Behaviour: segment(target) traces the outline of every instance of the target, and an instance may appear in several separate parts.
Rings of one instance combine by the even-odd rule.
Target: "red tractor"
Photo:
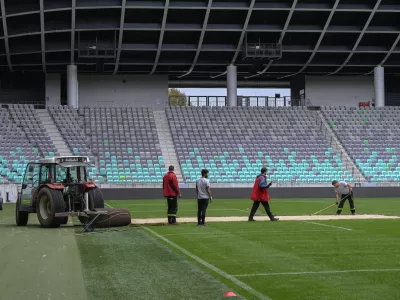
[[[28,224],[29,213],[36,213],[41,226],[47,228],[53,228],[68,223],[69,216],[77,216],[84,227],[85,231],[92,231],[96,228],[123,226],[129,225],[131,222],[130,212],[125,209],[120,209],[104,208],[104,201],[102,193],[95,183],[87,180],[87,173],[86,168],[90,166],[89,157],[77,156],[64,156],[43,159],[36,163],[29,163],[26,169],[21,191],[18,196],[16,207],[16,224],[19,226],[24,226]]]

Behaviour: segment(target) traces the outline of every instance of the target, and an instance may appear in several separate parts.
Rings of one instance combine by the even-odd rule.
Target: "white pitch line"
[[[265,234],[271,233],[300,234],[306,232],[335,232],[332,230],[311,230],[291,231],[281,231],[283,230],[278,231],[264,230],[262,231],[256,231],[240,232],[230,233],[232,234],[224,233],[203,232],[182,233],[179,233],[163,234],[163,236],[182,236],[199,235],[212,236],[225,237],[240,234],[250,234],[250,235],[262,233],[267,233]]]
[[[314,222],[307,221],[303,221],[301,222],[312,224],[321,226],[334,228],[341,229],[349,231],[352,231],[352,229],[338,226],[330,225]]]
[[[269,273],[247,274],[242,274],[234,275],[232,276],[239,277],[248,277],[265,276],[286,275],[310,275],[317,274],[315,275],[322,274],[331,274],[348,273],[377,272],[399,272],[400,270],[400,269],[396,268],[394,269],[370,269],[348,270],[337,270],[325,271],[293,272]]]
[[[107,207],[112,208],[114,208],[112,206],[107,203],[104,203]]]
[[[154,235],[163,241],[192,259],[209,269],[223,277],[229,280],[240,287],[259,299],[264,300],[272,300],[272,299],[264,295],[233,276],[223,271],[195,255],[161,235],[147,227],[142,227],[147,231]]]
[[[237,209],[233,209],[233,208],[231,209],[207,209],[207,211],[244,211],[246,210]],[[137,210],[133,209],[133,212],[166,212],[166,209],[162,210]],[[197,208],[193,208],[195,209],[178,209],[178,212],[196,212],[197,210]]]

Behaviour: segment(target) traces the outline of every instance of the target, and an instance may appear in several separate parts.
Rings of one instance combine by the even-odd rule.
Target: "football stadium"
[[[11,0],[0,1],[0,300],[211,299],[316,300],[400,300],[400,232],[400,24],[400,0]]]

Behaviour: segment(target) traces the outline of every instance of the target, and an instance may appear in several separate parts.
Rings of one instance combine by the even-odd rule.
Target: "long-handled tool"
[[[348,195],[345,195],[340,201],[328,206],[329,207],[327,207],[312,214],[310,215],[315,215],[328,209],[332,207],[332,206],[336,206],[339,205],[340,202],[345,199]]]
[[[332,206],[336,206],[336,203],[334,203],[332,204],[327,207],[316,212],[310,215],[315,215],[328,209],[332,207]]]

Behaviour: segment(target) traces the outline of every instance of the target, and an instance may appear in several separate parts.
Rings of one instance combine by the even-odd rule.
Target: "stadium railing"
[[[345,169],[351,173],[356,182],[363,183],[367,182],[360,169],[357,168],[356,164],[352,160],[341,144],[336,138],[335,134],[331,130],[326,121],[325,123],[323,117],[319,113],[315,114],[316,122],[319,127],[321,131],[332,147],[336,152],[343,163]]]
[[[302,106],[312,106],[311,102],[307,99],[297,99],[293,100],[290,96],[277,97],[265,96],[237,96],[237,106],[252,107],[279,107]],[[195,107],[204,106],[218,106],[220,107],[227,106],[227,96],[169,96],[169,106],[191,106]]]

